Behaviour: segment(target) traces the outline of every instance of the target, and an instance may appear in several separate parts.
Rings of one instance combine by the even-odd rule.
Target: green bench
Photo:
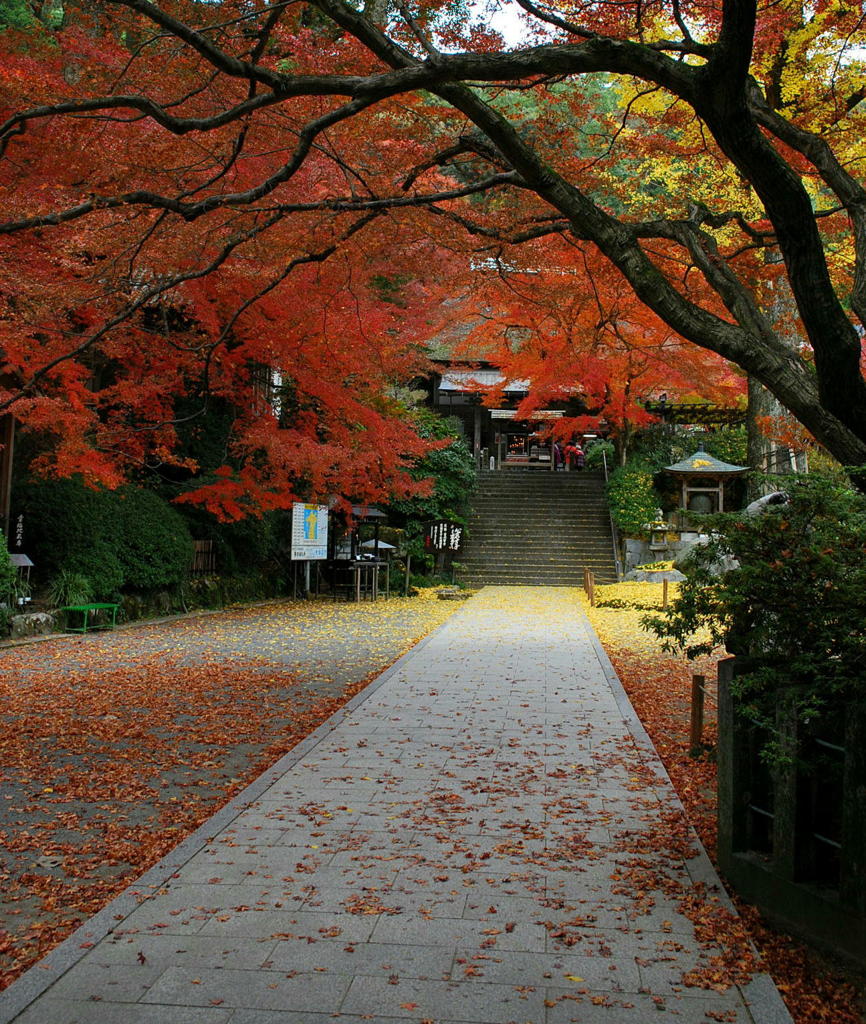
[[[115,603],[90,603],[63,607],[62,611],[66,613],[69,620],[69,613],[81,613],[83,623],[79,626],[67,625],[67,631],[85,633],[90,629],[114,629],[116,622],[116,616],[119,605]],[[103,622],[92,622],[91,613],[105,611],[106,615]],[[108,622],[108,611],[112,613]]]

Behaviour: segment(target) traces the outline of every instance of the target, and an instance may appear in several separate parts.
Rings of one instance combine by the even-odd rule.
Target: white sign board
[[[293,503],[291,555],[292,560],[318,560],[327,558],[328,523],[328,507],[323,505]]]
[[[565,413],[561,410],[540,409],[524,417],[525,422],[531,422],[544,419],[553,419],[562,418]],[[490,415],[492,419],[516,419],[516,410],[510,409],[490,409]]]

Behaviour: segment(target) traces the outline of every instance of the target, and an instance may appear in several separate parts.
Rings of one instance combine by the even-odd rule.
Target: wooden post
[[[591,607],[595,607],[594,580],[594,575],[592,571],[588,569],[587,573],[588,583],[589,584],[588,589],[589,598]]]
[[[691,703],[690,744],[690,755],[697,758],[702,752],[702,739],[704,719],[704,696],[705,676],[696,674],[692,678]]]
[[[664,578],[663,582],[662,601],[662,607],[666,609],[668,606],[668,580]]]

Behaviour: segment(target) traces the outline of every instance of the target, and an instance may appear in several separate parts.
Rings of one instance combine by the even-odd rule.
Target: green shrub
[[[122,542],[119,553],[123,574],[123,585],[142,591],[155,590],[174,586],[181,582],[192,564],[194,549],[192,539],[183,516],[153,492],[130,486],[115,493],[117,514],[121,525]]]
[[[607,488],[607,495],[612,517],[619,530],[628,535],[645,533],[644,525],[655,520],[660,503],[660,497],[653,484],[653,475],[650,469],[640,464],[631,463],[617,469],[611,474]]]
[[[291,528],[291,513],[280,510],[265,513],[260,517],[252,516],[236,522],[220,523],[209,513],[197,505],[181,504],[176,507],[192,536],[199,540],[212,540],[214,544],[217,572],[223,576],[243,575],[253,573],[282,560],[285,553],[284,548],[290,548]],[[175,489],[174,494],[184,493]]]
[[[9,28],[19,30],[28,28],[36,24],[36,19],[26,0],[0,0],[0,30]]]
[[[59,573],[52,579],[49,589],[49,600],[52,607],[58,608],[70,605],[77,605],[89,602],[92,598],[92,586],[89,578],[80,573],[61,568]]]
[[[585,450],[585,469],[594,471],[604,469],[605,459],[609,471],[613,470],[616,464],[615,448],[613,443],[609,441],[595,441],[587,446]]]
[[[424,542],[425,528],[431,521],[444,520],[465,525],[467,504],[476,482],[476,471],[473,457],[466,439],[457,433],[458,429],[453,419],[444,418],[430,410],[421,408],[413,412],[414,427],[423,438],[451,441],[447,446],[429,453],[413,468],[411,476],[417,480],[430,478],[433,482],[433,489],[429,496],[395,500],[388,506],[390,523],[404,529],[404,544],[406,553],[412,557],[413,579],[427,579],[419,570],[431,571],[436,564],[436,559],[427,552]],[[418,583],[410,582],[410,586],[429,586],[430,582]]]
[[[694,548],[684,563],[688,578],[680,584],[679,594],[665,614],[646,618],[645,623],[665,641],[666,648],[697,656],[723,643],[729,651],[747,659],[747,671],[736,679],[734,695],[749,717],[772,728],[776,704],[783,696],[792,702],[801,720],[808,721],[829,708],[866,697],[866,497],[825,478],[808,476],[786,479],[789,502],[753,516],[730,514],[706,517],[713,532],[708,544]]]
[[[22,486],[16,496],[16,509],[24,514],[25,545],[40,574],[57,579],[62,575],[84,577],[90,583],[90,599],[103,600],[115,597],[124,585],[141,591],[173,586],[180,582],[192,561],[193,545],[183,517],[152,492],[131,486],[115,491],[89,488],[78,477],[64,480],[31,480]]]
[[[16,588],[18,574],[16,569],[11,562],[2,533],[0,533],[0,635],[7,635],[10,631],[12,615],[16,612]]]
[[[5,603],[11,607],[12,603],[12,596],[15,586],[17,578],[17,570],[12,564],[8,553],[3,535],[0,532],[0,603]]]
[[[704,450],[720,460],[736,465],[748,465],[748,443],[746,426],[741,427],[729,427],[707,433],[703,438]]]
[[[463,523],[466,503],[475,486],[476,476],[474,460],[466,439],[458,434],[453,420],[446,419],[427,409],[417,409],[413,414],[413,425],[420,436],[426,439],[451,440],[447,446],[430,452],[413,467],[411,474],[415,480],[432,479],[433,489],[430,495],[392,501],[390,510],[405,524],[410,535],[418,533],[410,524],[418,524],[441,519]]]
[[[410,588],[421,589],[430,588],[441,584],[442,580],[440,578],[422,574],[410,573],[409,584]]]
[[[15,497],[16,510],[24,515],[24,544],[40,575],[55,576],[62,570],[82,575],[90,580],[93,598],[97,600],[107,599],[116,595],[124,581],[124,571],[119,555],[122,544],[122,529],[113,492],[89,488],[78,478],[57,480],[33,480],[22,485]]]
[[[738,465],[747,465],[747,432],[745,427],[726,427],[719,429],[698,431],[678,426],[657,424],[647,428],[640,433],[632,445],[632,459],[644,463],[653,473],[688,457],[700,448],[723,461]]]

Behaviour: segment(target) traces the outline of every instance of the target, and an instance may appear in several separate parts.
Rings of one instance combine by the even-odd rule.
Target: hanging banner
[[[425,547],[440,551],[446,550],[459,551],[463,538],[463,527],[457,524],[446,521],[439,521],[428,525],[425,540]]]
[[[323,505],[293,503],[291,555],[292,560],[319,560],[327,558],[328,525],[328,507]]]

